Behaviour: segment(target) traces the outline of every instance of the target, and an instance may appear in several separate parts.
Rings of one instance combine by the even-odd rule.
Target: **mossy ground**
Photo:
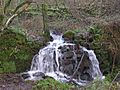
[[[60,82],[55,80],[51,78],[47,78],[45,79],[37,82],[37,83],[34,87],[33,85],[33,90],[72,90],[70,89],[74,88],[74,86],[69,84]]]
[[[19,33],[13,32],[14,30],[12,29],[8,29],[10,30],[7,30],[1,33],[0,40],[0,73],[4,73],[17,72],[22,72],[28,70],[30,67],[31,62],[32,58],[33,57],[36,52],[37,54],[37,52],[41,46],[40,43],[38,43],[34,41],[29,41],[25,35]]]

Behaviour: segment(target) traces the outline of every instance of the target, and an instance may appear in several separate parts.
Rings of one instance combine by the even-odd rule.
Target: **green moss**
[[[36,84],[33,88],[33,90],[68,90],[72,89],[73,86],[68,84],[59,82],[51,78],[49,78],[42,80],[38,81],[37,86]]]
[[[45,30],[43,34],[45,41],[44,39],[44,43],[48,42],[50,39],[50,34],[49,30]]]
[[[34,41],[28,41],[26,36],[25,35],[21,33],[15,32],[17,30],[11,29],[9,30],[7,30],[3,32],[2,33],[0,37],[0,62],[3,64],[1,64],[2,66],[0,68],[0,72],[6,73],[7,72],[22,72],[30,68],[30,63],[31,65],[32,58],[36,52],[41,46],[41,44]],[[17,29],[16,27],[15,29]]]
[[[15,63],[14,61],[8,61],[10,62],[4,61],[2,64],[3,72],[9,73],[10,72],[16,72],[16,68]]]
[[[109,88],[110,82],[106,80],[100,81],[101,80],[96,80],[94,81],[90,84],[88,86],[84,87],[84,90],[108,90]]]
[[[66,31],[63,35],[63,37],[69,39],[70,40],[74,40],[75,36],[75,32],[70,30]]]

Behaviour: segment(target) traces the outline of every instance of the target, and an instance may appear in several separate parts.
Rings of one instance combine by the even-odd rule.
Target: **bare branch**
[[[85,54],[84,52],[79,63],[75,71],[70,79],[70,81],[71,81],[78,71],[79,68],[81,64]]]

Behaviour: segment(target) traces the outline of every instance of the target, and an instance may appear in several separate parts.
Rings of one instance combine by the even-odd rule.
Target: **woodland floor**
[[[36,83],[32,82],[25,82],[19,74],[0,74],[0,90],[32,90],[32,86]]]
[[[33,90],[33,88],[32,88],[35,84],[35,82],[29,81],[25,82],[27,81],[24,81],[20,75],[21,74],[0,74],[0,90]],[[111,90],[120,90],[120,86],[118,84],[117,88],[116,88],[112,89],[114,88],[110,89]],[[85,90],[83,89],[79,89],[80,90]],[[107,90],[109,89],[105,89],[103,90]],[[79,90],[77,89],[75,89],[75,90]]]

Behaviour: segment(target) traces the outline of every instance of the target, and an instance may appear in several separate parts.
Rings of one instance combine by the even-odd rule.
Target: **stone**
[[[91,81],[92,79],[88,73],[84,73],[86,74],[82,74],[80,77],[82,81],[83,80]]]
[[[53,41],[53,37],[51,35],[50,37],[50,41]]]
[[[69,59],[64,59],[66,60],[62,60],[61,63],[63,66],[66,65],[73,64],[73,61],[75,60]]]
[[[21,78],[26,79],[30,77],[31,76],[27,73],[24,73],[20,75],[23,77]]]
[[[66,74],[68,75],[72,75],[73,74],[73,70],[74,68],[73,64],[67,64],[69,65],[65,65],[61,67],[61,71]]]
[[[70,59],[74,57],[74,52],[70,51],[68,52],[64,52],[63,56],[64,54],[63,58],[66,59]]]
[[[84,49],[80,46],[76,46],[76,45],[74,46],[65,46],[58,48],[61,50],[62,54],[62,58],[59,59],[60,67],[59,66],[60,71],[70,76],[72,76],[75,71],[76,71],[77,67],[79,68],[77,72],[74,77],[76,79],[81,80],[85,80],[89,81],[93,80],[91,73],[92,72],[91,67],[92,67],[91,65],[91,61],[89,59],[88,53],[82,50]],[[85,54],[82,60],[82,62],[80,61],[83,54],[83,53]],[[81,62],[80,66],[78,67],[79,62]]]
[[[37,72],[32,75],[35,77],[45,77],[45,74],[41,72]]]
[[[61,48],[61,53],[62,53],[70,51],[70,48],[68,46],[64,46],[62,47]]]

